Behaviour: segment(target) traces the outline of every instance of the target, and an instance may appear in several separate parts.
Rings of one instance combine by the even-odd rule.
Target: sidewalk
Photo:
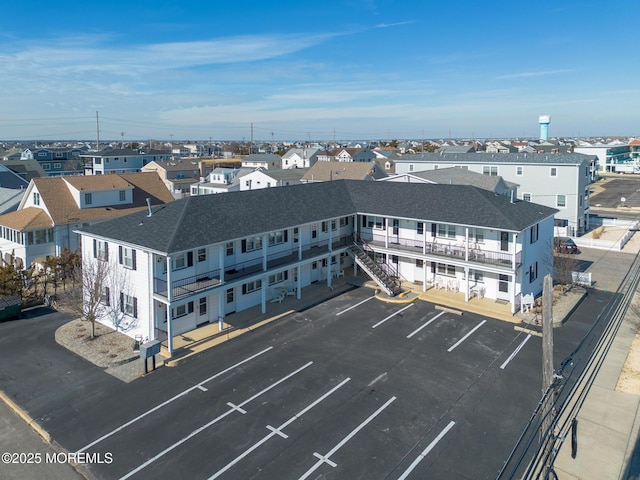
[[[613,343],[578,415],[578,438],[576,459],[571,458],[571,438],[566,438],[556,459],[554,467],[559,479],[578,480],[640,479],[640,467],[635,451],[640,429],[640,395],[618,391],[617,385],[637,329],[633,322],[627,317],[621,326]]]

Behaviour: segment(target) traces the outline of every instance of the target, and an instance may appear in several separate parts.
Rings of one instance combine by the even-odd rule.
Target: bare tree
[[[83,319],[91,323],[91,339],[95,338],[95,320],[106,315],[110,307],[109,303],[108,286],[111,267],[108,261],[97,260],[95,261],[83,261],[81,267],[77,265],[72,274],[72,286],[68,288],[60,295],[58,303],[64,309],[77,315]]]

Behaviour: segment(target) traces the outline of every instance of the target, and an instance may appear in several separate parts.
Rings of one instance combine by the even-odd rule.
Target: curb
[[[37,433],[49,444],[51,444],[51,436],[44,428],[40,426],[38,422],[34,419],[23,409],[19,406],[12,400],[0,389],[0,399],[18,416]]]

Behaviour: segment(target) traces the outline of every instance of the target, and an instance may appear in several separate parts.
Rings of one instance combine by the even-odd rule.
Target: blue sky
[[[550,136],[640,135],[640,80],[638,59],[640,4],[637,0],[536,2],[502,1],[433,1],[353,0],[316,2],[283,0],[276,2],[213,0],[209,1],[113,0],[104,2],[21,0],[4,5],[0,24],[0,139],[96,139],[96,111],[100,116],[100,139],[148,139],[250,139],[252,123],[254,140],[405,139],[463,137],[483,138],[539,136],[538,115],[551,114]]]

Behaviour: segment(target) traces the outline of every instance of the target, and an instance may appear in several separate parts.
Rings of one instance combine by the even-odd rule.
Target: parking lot
[[[94,455],[92,464],[85,465],[94,477],[107,479],[175,476],[179,478],[423,478],[426,471],[430,478],[494,478],[539,399],[541,385],[541,338],[518,332],[510,324],[469,314],[460,315],[439,310],[429,303],[391,304],[372,298],[370,289],[360,288],[207,351],[176,368],[164,368],[126,385],[95,371],[89,386],[79,381],[77,391],[51,386],[48,401],[61,403],[54,408],[43,398],[31,402],[34,410],[48,411],[38,419],[65,450]],[[74,368],[66,374],[79,379],[82,373]]]
[[[51,333],[64,321],[59,312],[0,325],[0,347],[8,361],[0,365],[0,387],[49,432],[54,442],[66,451],[90,456],[83,468],[89,477],[104,479],[137,478],[172,475],[181,478],[371,478],[495,478],[541,396],[541,339],[515,330],[511,324],[466,313],[460,316],[419,300],[409,304],[384,303],[372,297],[370,288],[358,288],[301,312],[297,312],[202,353],[173,368],[164,368],[126,384],[56,344]],[[572,350],[611,294],[593,290],[566,326],[555,331],[556,365]]]

